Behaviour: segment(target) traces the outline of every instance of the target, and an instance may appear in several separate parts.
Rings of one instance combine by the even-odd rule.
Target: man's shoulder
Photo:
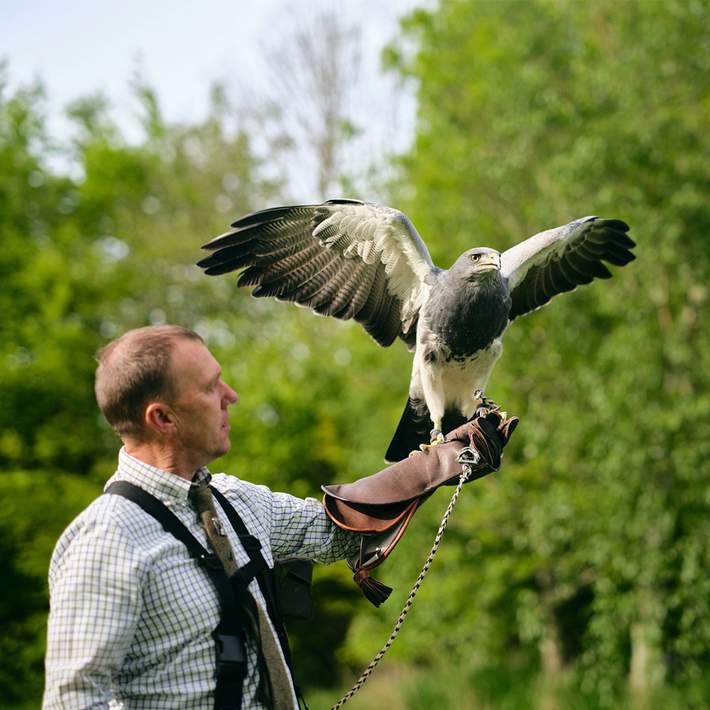
[[[65,529],[59,539],[55,549],[55,553],[66,547],[75,539],[81,536],[93,536],[100,540],[109,537],[119,536],[125,539],[127,543],[137,540],[141,528],[145,523],[145,515],[127,500],[121,496],[101,494],[73,519]]]
[[[124,496],[112,495],[102,493],[95,498],[74,520],[85,523],[94,523],[116,525],[123,527],[129,527],[136,510]]]
[[[267,486],[253,483],[241,479],[236,476],[224,473],[212,474],[211,482],[217,489],[228,497],[234,496],[245,497],[269,498],[273,495],[271,491]]]
[[[57,541],[51,558],[49,572],[50,582],[67,563],[69,559],[82,560],[97,558],[109,559],[118,556],[124,559],[130,558],[138,564],[143,565],[147,556],[144,543],[141,538],[145,535],[146,526],[151,526],[156,522],[148,519],[125,499],[101,494],[70,522]]]
[[[270,528],[273,509],[273,493],[267,486],[251,483],[229,474],[220,473],[213,474],[211,482],[227,499],[243,519],[248,528],[253,532],[257,531],[267,535]]]

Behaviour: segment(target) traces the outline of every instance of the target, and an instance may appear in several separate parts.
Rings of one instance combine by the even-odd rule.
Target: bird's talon
[[[491,399],[484,395],[483,391],[479,389],[476,389],[473,394],[474,399],[481,400],[475,412],[475,417],[484,417],[493,412],[500,412],[500,407]]]
[[[420,451],[422,452],[428,449],[441,444],[445,442],[445,439],[442,433],[438,430],[435,429],[431,431],[431,439],[430,443],[423,443],[419,445]],[[415,451],[414,453],[421,453]]]

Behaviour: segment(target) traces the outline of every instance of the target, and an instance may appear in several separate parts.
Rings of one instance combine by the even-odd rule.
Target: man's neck
[[[124,440],[124,446],[127,453],[137,459],[149,465],[167,472],[173,473],[187,480],[192,480],[195,472],[200,466],[183,453],[154,442],[141,442]]]

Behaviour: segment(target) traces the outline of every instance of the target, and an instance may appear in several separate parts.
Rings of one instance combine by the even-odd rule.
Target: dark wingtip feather
[[[214,251],[218,249],[230,246],[234,246],[249,238],[248,236],[241,234],[240,230],[231,230],[214,238],[201,246],[201,249],[209,251]]]
[[[609,234],[612,240],[618,245],[622,246],[626,248],[632,248],[636,246],[635,242],[629,237],[626,233],[615,230],[610,230]]]
[[[596,261],[591,263],[589,267],[590,271],[594,276],[596,278],[604,279],[608,279],[612,278],[612,273],[608,269],[601,261]]]
[[[602,258],[606,261],[619,267],[625,266],[636,258],[634,254],[627,250],[616,250],[608,249],[604,256]]]
[[[227,270],[230,271],[252,264],[254,259],[253,249],[251,243],[242,243],[234,246],[225,247],[217,250],[197,262],[197,266],[204,269],[212,269],[224,265],[229,265]],[[225,273],[224,270],[219,273]]]
[[[604,219],[589,217],[571,224],[589,223],[591,225],[581,233],[582,237],[570,251],[558,259],[551,259],[544,265],[531,269],[527,276],[512,292],[511,320],[543,305],[557,294],[572,290],[578,285],[589,283],[593,278],[610,279],[612,274],[603,261],[621,267],[636,259],[636,255],[630,251],[636,246],[636,242],[627,234],[630,228],[626,222],[618,219]]]
[[[336,198],[325,201],[325,204],[338,205],[344,205],[348,204],[361,205],[365,204],[363,201],[354,199],[346,198]]]
[[[295,216],[304,217],[310,214],[319,205],[292,205],[288,206],[279,206],[265,209],[248,214],[238,219],[231,224],[233,228],[241,229],[274,221],[280,218],[297,217]]]
[[[204,273],[209,276],[213,276],[220,275],[231,272],[240,267],[230,262],[224,263],[209,267],[204,269]]]
[[[601,219],[599,223],[612,229],[617,230],[624,232],[629,232],[630,227],[627,223],[622,220],[614,219]]]

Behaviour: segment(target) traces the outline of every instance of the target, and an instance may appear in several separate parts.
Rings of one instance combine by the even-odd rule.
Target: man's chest
[[[178,645],[192,640],[209,638],[220,621],[220,609],[219,598],[212,582],[201,562],[192,557],[183,543],[162,529],[150,545],[148,571],[141,588],[142,606],[140,620],[135,637],[139,647],[144,648],[152,641],[158,641],[159,647],[168,642]],[[238,567],[248,564],[249,558],[227,520],[221,520],[221,526],[228,538]],[[191,512],[179,516],[192,536],[209,552],[210,547],[202,528],[194,522],[194,516]],[[249,587],[258,604],[264,603],[258,588],[255,582]]]

